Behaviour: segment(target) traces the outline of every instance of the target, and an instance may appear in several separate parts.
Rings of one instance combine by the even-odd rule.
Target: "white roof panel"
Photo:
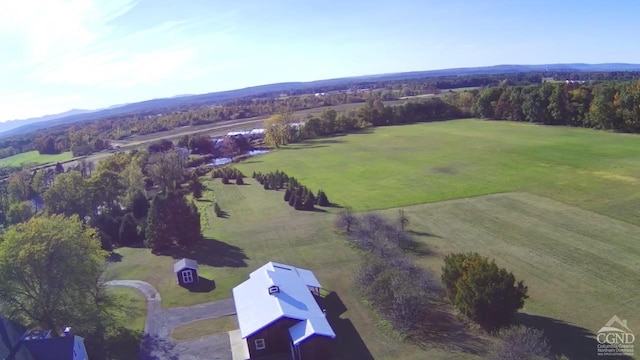
[[[251,273],[250,278],[233,289],[233,293],[241,335],[244,339],[283,317],[300,320],[302,324],[308,322],[309,324],[303,326],[299,324],[294,325],[295,330],[292,336],[300,342],[314,334],[336,337],[307,285],[311,282],[309,286],[320,287],[319,283],[311,271],[297,268],[289,265],[270,262]],[[279,293],[269,294],[268,288],[275,285],[279,287]]]

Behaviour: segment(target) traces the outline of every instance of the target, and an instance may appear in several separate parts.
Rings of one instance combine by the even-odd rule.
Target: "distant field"
[[[517,123],[483,121],[470,119],[444,122],[377,128],[367,133],[320,139],[292,145],[266,155],[254,158],[237,166],[244,172],[283,170],[314,190],[325,189],[330,200],[359,211],[381,209],[503,192],[525,191],[554,199],[640,225],[640,191],[640,136],[608,133],[600,131],[560,127],[551,127]]]
[[[60,154],[52,155],[42,155],[37,152],[39,151],[31,151],[12,156],[6,158],[0,159],[0,166],[9,166],[32,165],[39,165],[44,164],[64,161],[72,159],[72,155],[71,152],[65,152]]]

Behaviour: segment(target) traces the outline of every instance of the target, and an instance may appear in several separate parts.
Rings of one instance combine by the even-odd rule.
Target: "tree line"
[[[640,81],[623,82],[617,81],[579,84],[573,83],[547,83],[535,86],[504,86],[490,87],[479,91],[472,113],[483,118],[499,120],[519,121],[552,125],[561,125],[636,133],[640,132]]]
[[[0,140],[0,158],[6,157],[29,151],[36,150],[43,154],[54,154],[70,150],[76,157],[109,148],[109,141],[120,140],[133,135],[142,135],[164,131],[183,126],[208,124],[223,121],[275,114],[283,109],[294,111],[353,103],[362,103],[372,100],[392,100],[407,96],[427,94],[437,94],[444,90],[465,87],[493,87],[503,83],[512,86],[523,86],[541,83],[543,78],[550,77],[561,80],[583,80],[600,82],[615,81],[631,81],[640,77],[639,72],[592,72],[574,73],[557,71],[559,72],[452,76],[376,81],[372,80],[313,87],[289,91],[284,98],[280,93],[266,93],[258,96],[242,98],[218,104],[204,104],[198,103],[161,114],[139,113],[117,116],[77,123],[60,125],[27,134],[12,136]],[[356,91],[365,87],[368,91]],[[315,93],[324,94],[317,97]]]

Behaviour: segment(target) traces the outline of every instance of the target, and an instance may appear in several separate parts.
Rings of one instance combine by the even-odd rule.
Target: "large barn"
[[[274,262],[269,262],[250,274],[249,279],[234,288],[233,293],[241,337],[246,340],[251,359],[278,354],[290,354],[293,360],[331,359],[331,342],[335,334],[314,296],[322,288],[312,271]]]

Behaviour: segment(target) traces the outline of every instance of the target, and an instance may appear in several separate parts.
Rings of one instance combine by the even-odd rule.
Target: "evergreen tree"
[[[329,206],[331,205],[327,197],[325,192],[323,190],[319,190],[318,192],[317,199],[317,204],[324,207]]]
[[[291,194],[289,199],[288,202],[289,206],[291,206],[293,207],[295,203],[297,194],[296,190],[294,189],[295,190],[291,190]]]
[[[241,175],[236,178],[236,184],[239,185],[244,185],[243,175],[242,177]]]
[[[149,201],[143,191],[139,191],[133,196],[131,211],[136,219],[140,219],[146,216],[149,210],[150,205]]]
[[[119,243],[122,245],[128,245],[136,243],[139,241],[139,236],[137,228],[137,224],[135,219],[135,215],[131,212],[128,212],[123,218],[121,225],[119,229]]]
[[[285,191],[284,197],[284,201],[287,202],[290,200],[292,192],[288,187]]]
[[[221,180],[223,184],[229,184],[229,180],[227,176],[225,175],[223,175],[222,178],[222,180]]]
[[[223,213],[218,203],[216,201],[214,204],[214,211],[217,217],[222,217]]]
[[[192,200],[187,204],[184,198],[182,198],[179,206],[185,205],[183,212],[184,213],[183,217],[184,227],[181,228],[183,232],[182,236],[178,237],[178,245],[185,246],[189,246],[197,242],[201,239],[201,220],[199,212],[194,202]]]
[[[166,195],[156,195],[151,203],[151,205],[147,217],[147,225],[145,235],[145,245],[150,248],[154,253],[168,249],[172,245],[171,234],[172,222],[165,221],[168,217],[166,204]]]
[[[202,183],[199,178],[198,174],[194,171],[191,176],[191,182],[190,187],[194,198],[198,199],[202,198],[202,192],[204,187]]]

